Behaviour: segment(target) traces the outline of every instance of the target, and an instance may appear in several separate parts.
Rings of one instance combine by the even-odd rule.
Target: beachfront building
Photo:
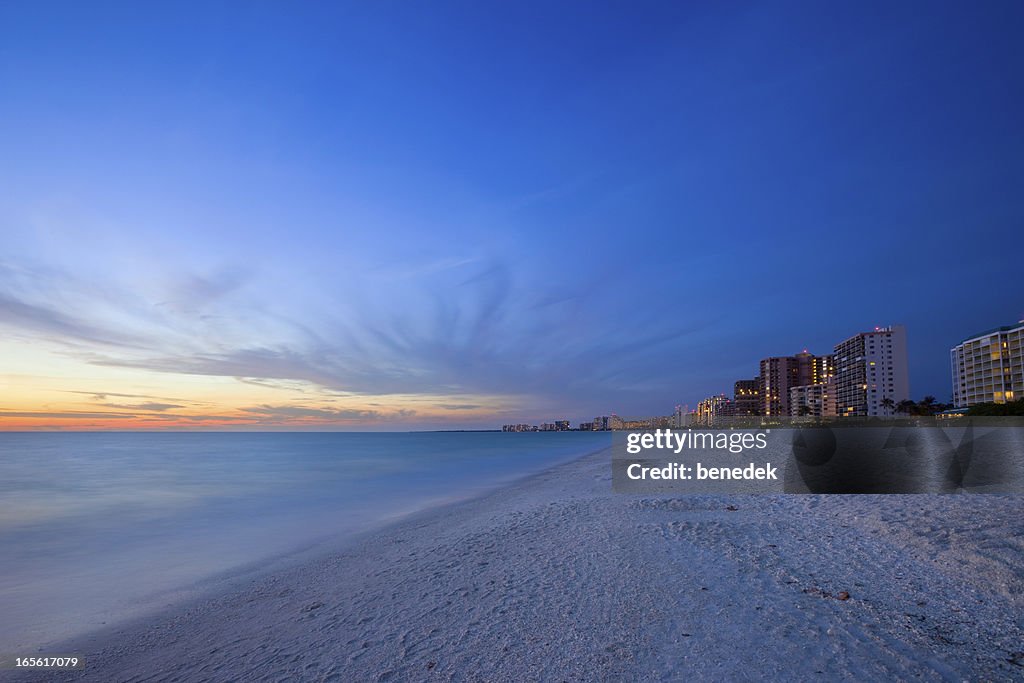
[[[739,380],[734,383],[734,411],[737,416],[753,416],[761,414],[760,390],[760,382],[759,378],[744,380]]]
[[[888,416],[895,414],[895,405],[910,398],[905,327],[898,324],[857,334],[836,345],[834,351],[834,363],[836,412],[840,417],[857,416]]]
[[[671,427],[672,423],[672,416],[654,416],[647,418],[642,418],[629,420],[623,419],[622,424],[622,429],[627,430],[646,430],[663,429]]]
[[[734,414],[734,406],[732,401],[724,394],[716,396],[712,396],[705,399],[698,403],[695,419],[698,424],[708,426],[714,424],[716,420],[726,417],[732,417]]]
[[[536,425],[522,424],[507,424],[502,427],[502,432],[513,432],[517,433],[524,432],[534,432],[538,431],[538,427]]]
[[[623,419],[621,428],[625,430],[646,430],[661,429],[670,427],[671,423],[671,417],[655,416],[654,417],[634,419]]]
[[[833,378],[829,378],[825,383],[821,383],[794,387],[790,387],[789,411],[790,417],[830,417],[835,416],[835,383]]]
[[[677,429],[687,428],[690,424],[691,419],[691,415],[689,412],[688,405],[676,405],[674,411],[672,419],[672,428]]]
[[[1014,325],[1004,326],[973,335],[951,349],[951,357],[954,405],[959,409],[982,403],[1004,403],[1024,397],[1024,320]]]
[[[835,375],[834,374],[825,381],[825,392],[823,397],[822,412],[822,417],[836,417],[838,414],[837,410],[836,387],[837,387]]]
[[[621,418],[613,414],[609,416],[605,416],[595,417],[592,423],[592,431],[600,431],[621,430],[623,427],[623,422]]]
[[[760,373],[758,379],[758,398],[760,406],[759,414],[769,416],[788,416],[790,412],[790,389],[793,387],[822,384],[833,374],[833,359],[831,355],[817,356],[805,350],[793,356],[764,358],[760,363]]]

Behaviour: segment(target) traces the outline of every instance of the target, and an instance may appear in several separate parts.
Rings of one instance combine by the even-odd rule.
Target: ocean
[[[158,610],[252,571],[258,571],[383,525],[405,514],[476,495],[511,481],[611,445],[608,433],[430,433],[0,433],[0,644],[0,653],[31,653],[48,644]]]

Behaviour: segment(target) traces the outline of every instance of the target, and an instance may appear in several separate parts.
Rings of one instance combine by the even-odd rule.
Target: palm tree
[[[937,410],[937,399],[933,396],[927,395],[917,404],[921,415],[934,415]]]
[[[896,412],[908,415],[914,415],[917,411],[917,403],[910,399],[906,399],[899,402],[896,407]]]
[[[885,396],[880,403],[882,407],[888,413],[886,414],[892,415],[896,404],[892,398],[888,396]]]

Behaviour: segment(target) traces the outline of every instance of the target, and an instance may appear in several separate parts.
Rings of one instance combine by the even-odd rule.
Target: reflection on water
[[[360,531],[400,514],[470,494],[608,445],[608,435],[580,433],[544,434],[460,433],[348,434],[326,433],[46,434],[0,434],[0,604],[5,617],[0,622],[0,650],[8,651],[48,642],[166,604],[198,580],[307,545],[321,539]]]

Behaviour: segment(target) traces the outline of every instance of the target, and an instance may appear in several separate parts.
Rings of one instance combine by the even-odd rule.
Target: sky
[[[837,342],[878,325],[907,326],[912,397],[951,395],[949,348],[972,333],[1024,319],[1024,8],[1020,2],[537,3],[519,2],[216,3],[0,2],[0,429],[395,429],[494,428],[504,423],[668,414],[756,375],[760,358],[799,352],[828,353]]]

